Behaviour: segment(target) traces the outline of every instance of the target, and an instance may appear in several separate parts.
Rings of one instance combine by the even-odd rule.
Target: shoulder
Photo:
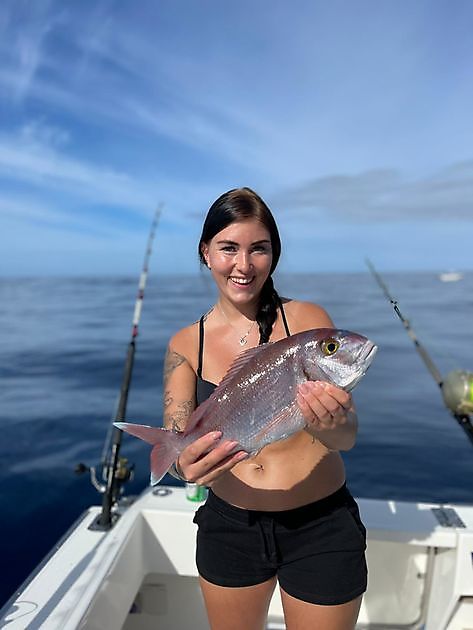
[[[314,303],[284,298],[282,298],[283,306],[288,322],[291,333],[296,333],[313,328],[335,328],[334,324],[326,310],[321,306]]]
[[[199,346],[200,329],[200,320],[197,321],[188,326],[185,327],[173,334],[168,343],[167,354],[176,353],[185,358],[186,362],[191,366],[194,371],[197,371]],[[203,315],[203,321],[206,322],[214,307],[211,307],[208,312]]]
[[[185,350],[188,345],[190,341],[197,339],[198,335],[198,330],[199,322],[194,322],[194,323],[179,330],[172,335],[169,341],[169,346],[174,349],[181,350]]]
[[[199,321],[181,329],[172,335],[169,341],[167,351],[167,356],[174,355],[178,355],[184,359],[194,370],[197,363],[199,328]]]

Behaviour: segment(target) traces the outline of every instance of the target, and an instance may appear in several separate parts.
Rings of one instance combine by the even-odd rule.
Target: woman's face
[[[215,235],[208,244],[204,244],[202,251],[206,262],[210,269],[222,296],[234,303],[243,305],[257,302],[261,290],[270,273],[272,261],[272,251],[270,235],[266,227],[256,219],[248,219],[242,221],[234,222]]]

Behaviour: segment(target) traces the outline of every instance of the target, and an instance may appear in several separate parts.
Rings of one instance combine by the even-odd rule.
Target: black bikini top
[[[199,349],[196,388],[196,401],[198,406],[211,395],[217,386],[218,385],[202,378],[203,353],[204,345],[204,322],[205,314],[199,319]],[[280,300],[279,305],[284,326],[287,336],[290,336],[290,333],[282,303]]]

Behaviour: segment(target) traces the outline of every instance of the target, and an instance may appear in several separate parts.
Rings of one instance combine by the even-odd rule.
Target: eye
[[[269,251],[269,248],[264,246],[265,245],[256,245],[253,249],[254,252],[265,252]]]
[[[326,356],[330,356],[336,353],[339,348],[340,345],[338,341],[332,338],[327,338],[321,342],[321,347],[322,351]]]

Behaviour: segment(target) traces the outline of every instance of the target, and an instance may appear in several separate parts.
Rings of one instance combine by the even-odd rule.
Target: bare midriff
[[[232,505],[246,509],[264,511],[275,511],[292,509],[321,499],[331,494],[343,485],[345,478],[344,464],[339,452],[329,450],[319,441],[314,439],[307,431],[303,430],[288,438],[271,444],[265,447],[256,455],[238,464],[211,484],[212,490],[216,495]]]

